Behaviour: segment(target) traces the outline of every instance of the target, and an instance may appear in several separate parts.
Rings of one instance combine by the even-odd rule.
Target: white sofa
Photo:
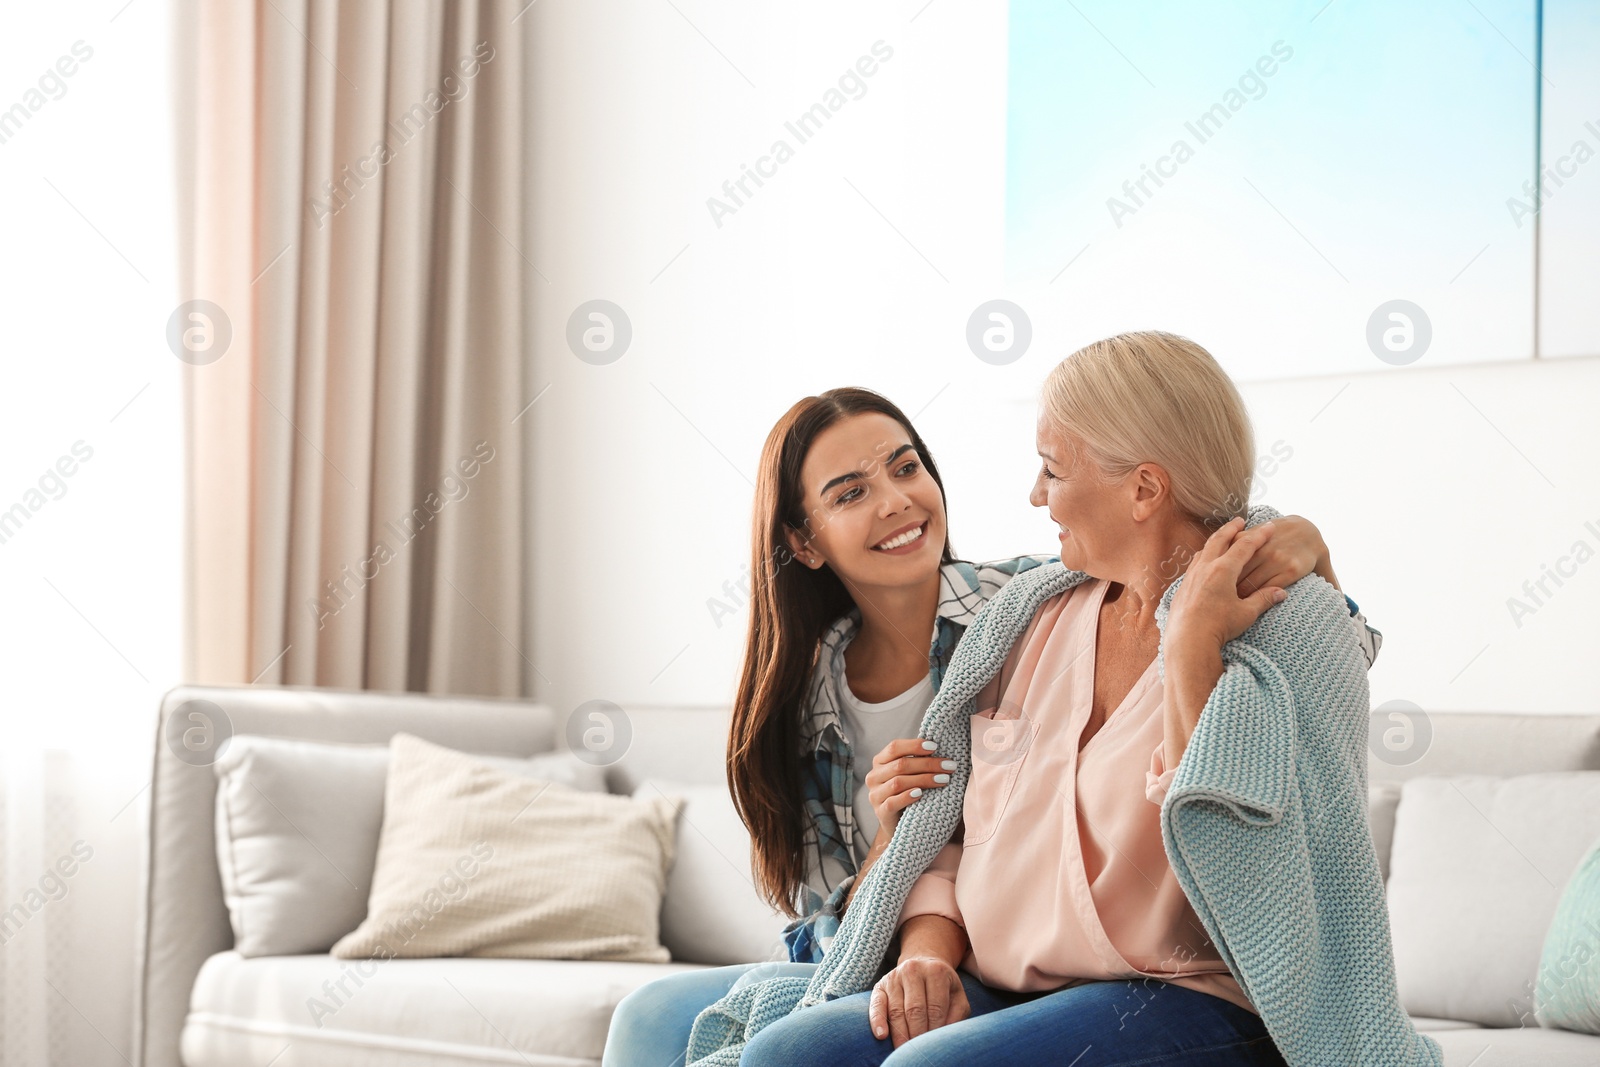
[[[781,916],[752,924],[747,910],[739,942],[691,906],[708,888],[750,896],[747,839],[728,805],[679,826],[680,849],[663,910],[672,915],[674,963],[659,964],[483,959],[391,960],[352,977],[351,962],[320,955],[242,958],[234,951],[218,870],[213,815],[216,784],[210,767],[186,764],[157,739],[141,911],[133,1067],[426,1067],[494,1063],[565,1067],[598,1064],[610,1015],[624,994],[661,974],[729,961],[730,951],[752,961],[775,958]],[[159,722],[187,700],[207,699],[225,710],[234,732],[323,741],[380,742],[402,730],[465,751],[522,756],[553,749],[564,727],[547,708],[529,703],[328,690],[184,687],[165,696]],[[1517,775],[1548,771],[1600,770],[1600,717],[1434,714],[1432,744],[1425,758],[1405,768],[1372,761],[1372,820],[1381,858],[1408,880],[1412,913],[1429,868],[1450,841],[1404,818],[1402,784],[1412,778],[1457,774]],[[1477,960],[1493,980],[1458,995],[1459,966],[1428,967],[1425,961],[1462,952],[1462,937],[1433,950],[1439,924],[1419,920],[1395,929],[1397,960],[1424,960],[1399,973],[1406,1004],[1461,1005],[1466,1018],[1418,1017],[1418,1025],[1439,1040],[1452,1067],[1600,1065],[1600,1038],[1540,1028],[1496,997],[1530,980],[1542,933],[1523,908],[1505,936],[1483,948],[1505,957]],[[630,709],[633,737],[625,755],[607,770],[608,788],[623,794],[650,780],[725,787],[722,763],[727,709]],[[313,1024],[305,1000],[343,978],[347,995],[337,1014]],[[1542,879],[1558,882],[1560,862],[1540,853]],[[1493,1028],[1482,1024],[1508,1012],[1528,1025]],[[1554,849],[1562,855],[1583,850],[1580,842]],[[1414,806],[1427,811],[1426,782]]]

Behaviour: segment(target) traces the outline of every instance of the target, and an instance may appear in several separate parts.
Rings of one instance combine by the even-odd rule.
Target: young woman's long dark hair
[[[827,513],[807,514],[800,470],[815,439],[843,418],[866,413],[882,413],[901,425],[943,498],[944,487],[932,455],[903,412],[886,398],[867,389],[844,387],[801,399],[772,428],[762,450],[753,510],[750,614],[745,654],[733,710],[727,755],[727,778],[734,802],[752,837],[753,868],[760,893],[790,917],[799,915],[797,901],[806,877],[802,783],[808,762],[799,750],[806,689],[822,639],[831,625],[855,605],[852,596],[830,566],[812,570],[795,562],[785,535],[791,529],[808,539]],[[947,532],[940,564],[954,561]],[[856,754],[858,761],[876,754]]]

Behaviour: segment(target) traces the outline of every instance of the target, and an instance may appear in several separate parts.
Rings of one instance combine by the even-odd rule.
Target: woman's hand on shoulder
[[[1282,601],[1288,594],[1277,584],[1262,586],[1245,596],[1240,593],[1241,576],[1264,547],[1275,538],[1274,524],[1245,528],[1244,520],[1235,518],[1213,533],[1190,563],[1170,605],[1166,634],[1169,658],[1191,652],[1215,655],[1226,642],[1240,635],[1271,606]]]
[[[1307,519],[1292,515],[1279,518],[1250,530],[1270,530],[1270,534],[1242,569],[1237,588],[1239,595],[1243,597],[1269,587],[1284,588],[1315,572],[1333,582],[1328,549],[1317,527]]]
[[[920,797],[925,789],[939,787],[949,783],[954,764],[925,747],[923,738],[903,738],[893,740],[874,756],[872,765],[864,779],[869,799],[880,824],[880,836],[885,838],[893,832],[901,812]]]
[[[912,1038],[945,1025],[963,1020],[970,1016],[970,1005],[956,968],[945,960],[933,955],[916,955],[902,958],[897,966],[874,985],[870,998],[869,1017],[874,1035],[880,1039],[890,1036],[896,1049]]]

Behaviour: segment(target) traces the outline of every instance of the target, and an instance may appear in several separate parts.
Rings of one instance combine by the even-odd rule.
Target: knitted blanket
[[[1230,971],[1255,1006],[1290,1067],[1335,1064],[1439,1067],[1444,1062],[1437,1041],[1416,1032],[1397,995],[1385,892],[1368,824],[1367,755],[1370,701],[1365,661],[1351,636],[1342,596],[1315,574],[1290,585],[1287,598],[1223,648],[1224,665],[1160,809],[1164,848],[1177,879]],[[1176,582],[1158,605],[1157,623],[1164,630]]]
[[[1288,597],[1223,649],[1224,674],[1208,703],[1163,803],[1161,817],[1165,849],[1187,896],[1291,1067],[1442,1065],[1438,1044],[1417,1034],[1398,1004],[1382,882],[1367,825],[1365,744],[1369,707],[1364,661],[1354,642],[1344,605],[1329,584],[1314,576],[1293,584]],[[970,720],[979,691],[994,676],[1042,603],[1089,578],[1055,563],[1034,568],[1010,580],[970,624],[918,732],[958,765],[950,783],[905,809],[885,852],[866,874],[829,951],[811,978],[776,977],[735,990],[700,1013],[691,1030],[686,1067],[737,1067],[745,1042],[792,1011],[869,989],[881,972],[900,912],[912,885],[955,831],[970,770]],[[1163,629],[1175,582],[1157,610]]]

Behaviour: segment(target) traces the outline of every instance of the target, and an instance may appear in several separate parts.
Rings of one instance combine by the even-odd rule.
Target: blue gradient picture
[[[1366,340],[1367,319],[1383,303],[1401,298],[1421,308],[1431,320],[1430,362],[1502,360],[1532,355],[1533,228],[1514,203],[1526,199],[1535,164],[1536,7],[1532,0],[1386,5],[1351,2],[1191,5],[1173,2],[1063,4],[1018,0],[1010,4],[1006,179],[1006,265],[1013,287],[1042,290],[1073,333],[1081,321],[1085,339],[1131,328],[1158,327],[1189,334],[1212,348],[1234,374],[1258,379],[1378,367]]]

